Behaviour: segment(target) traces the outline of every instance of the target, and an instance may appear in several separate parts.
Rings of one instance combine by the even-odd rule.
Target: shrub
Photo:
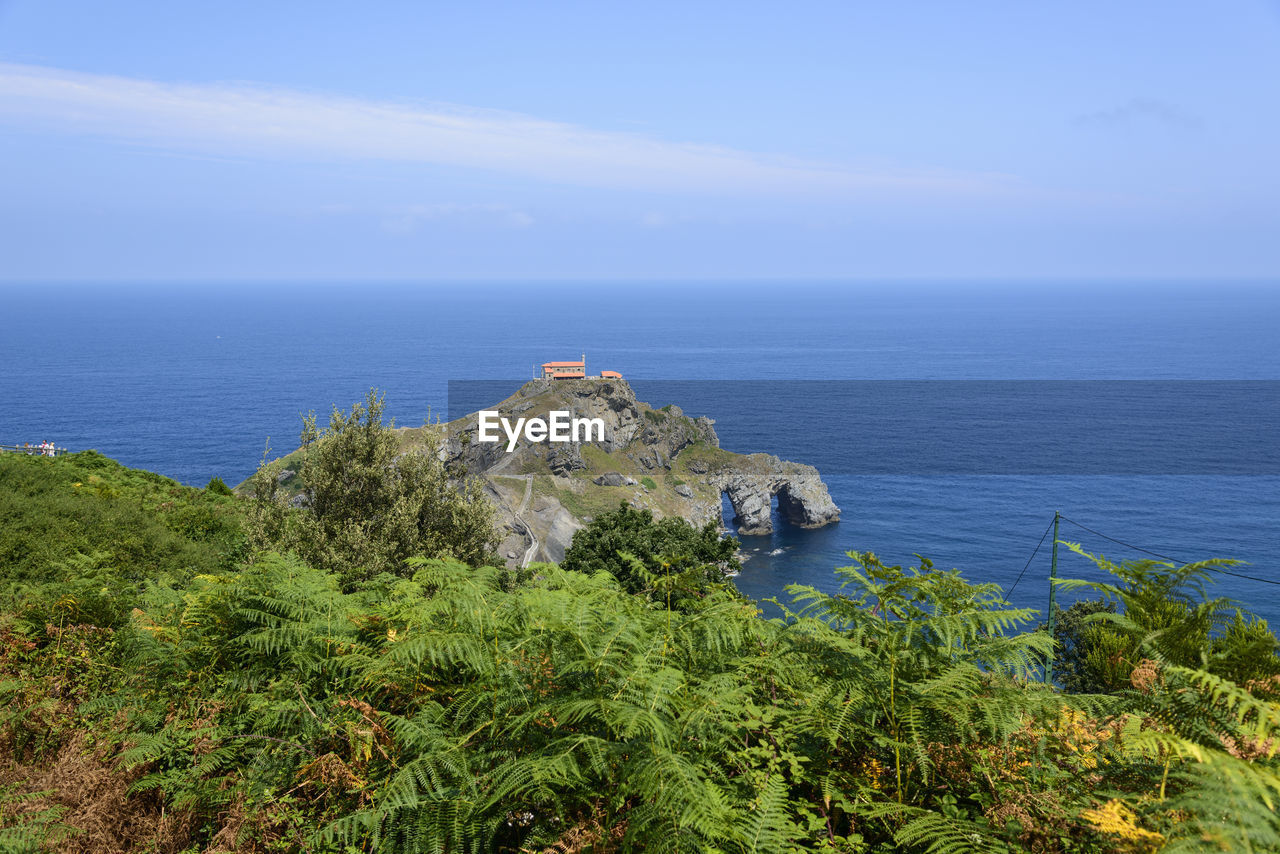
[[[220,477],[214,476],[209,482],[205,488],[207,491],[217,495],[228,496],[233,496],[233,492]]]
[[[1154,560],[1129,561],[1118,564],[1084,552],[1078,545],[1067,543],[1072,550],[1091,560],[1114,578],[1107,582],[1059,581],[1065,589],[1085,589],[1102,595],[1102,599],[1078,602],[1062,613],[1055,629],[1062,684],[1065,690],[1084,692],[1113,692],[1131,690],[1133,669],[1149,658],[1184,667],[1203,668],[1210,673],[1243,683],[1280,676],[1280,644],[1265,622],[1246,614],[1226,598],[1208,596],[1214,568],[1235,564],[1229,560],[1208,560],[1179,566]]]
[[[313,566],[340,573],[348,587],[384,572],[405,574],[405,561],[411,556],[452,557],[474,566],[495,562],[496,533],[493,526],[494,512],[477,481],[451,481],[428,433],[428,446],[402,454],[392,426],[383,423],[384,398],[372,389],[363,404],[355,403],[349,413],[334,409],[326,429],[318,428],[314,414],[304,418],[302,434],[302,462],[296,474],[302,484],[302,512],[290,512],[279,493],[278,464],[262,465],[250,481],[255,503],[255,532],[259,545],[297,553]]]
[[[629,592],[667,597],[669,585],[676,584],[676,600],[724,585],[727,578],[742,568],[735,556],[739,545],[735,538],[722,536],[713,522],[697,529],[680,517],[669,517],[655,521],[651,511],[635,509],[622,502],[618,509],[601,515],[576,533],[562,563],[566,570],[587,573],[605,570],[614,575]]]

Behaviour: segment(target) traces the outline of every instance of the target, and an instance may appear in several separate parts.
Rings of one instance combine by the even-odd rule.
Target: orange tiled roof
[[[621,378],[622,376],[619,372],[613,371],[601,371],[601,378]]]
[[[540,366],[546,368],[571,367],[585,368],[585,362],[579,361],[561,361],[557,362],[552,362],[544,363]]]

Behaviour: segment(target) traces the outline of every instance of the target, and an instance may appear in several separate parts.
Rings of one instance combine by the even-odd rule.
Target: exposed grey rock
[[[828,489],[813,466],[788,462],[764,455],[750,455],[755,458],[763,458],[765,474],[727,473],[720,478],[718,484],[722,492],[727,493],[734,510],[739,533],[745,536],[765,534],[772,532],[772,498],[777,495],[780,514],[790,523],[803,528],[817,528],[840,520],[840,511],[831,499]]]
[[[277,475],[277,483],[281,484],[288,479],[294,476],[297,473],[291,469],[282,469]]]
[[[560,563],[577,530],[584,525],[554,498],[541,495],[526,517],[531,525],[538,533],[539,547],[534,559]]]
[[[637,481],[630,477],[616,472],[609,472],[597,477],[593,479],[593,484],[605,486],[625,486],[636,485]]]
[[[700,416],[694,420],[696,428],[703,440],[714,447],[719,447],[718,437],[713,428],[715,421],[707,416]]]
[[[683,497],[688,498],[694,497],[694,491],[686,484],[681,484],[674,487],[675,492]]]
[[[290,507],[297,508],[306,508],[310,503],[307,497],[304,493],[300,493],[293,496],[288,503]]]
[[[576,519],[562,506],[552,519],[542,544],[542,550],[546,560],[557,563],[562,561],[576,531],[582,528],[583,524]]]
[[[742,535],[752,535],[767,534],[772,531],[771,510],[771,493],[766,479],[757,476],[743,475],[733,475],[722,484],[722,491],[727,493],[735,514],[735,521],[738,525],[738,533]]]
[[[558,476],[567,476],[574,471],[585,469],[587,466],[582,457],[580,447],[575,443],[553,445],[547,454],[546,461],[548,466],[552,473]]]
[[[711,418],[688,418],[677,406],[655,411],[638,402],[626,381],[589,379],[585,380],[535,380],[525,384],[512,397],[492,407],[514,424],[516,418],[546,417],[548,409],[567,409],[573,418],[600,419],[604,426],[604,440],[591,442],[609,454],[625,450],[647,470],[669,467],[670,461],[690,445],[700,442],[717,448],[719,444]],[[584,469],[580,449],[573,445],[526,444],[522,438],[512,452],[507,453],[505,437],[497,442],[478,442],[478,413],[450,423],[442,457],[476,475],[494,470],[517,472],[541,467],[543,453],[558,475]]]

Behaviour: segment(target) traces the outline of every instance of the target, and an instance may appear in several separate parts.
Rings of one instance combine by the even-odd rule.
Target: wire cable
[[[1107,535],[1059,514],[1060,519],[1102,538],[1127,548],[1178,564],[1185,564],[1189,562],[1134,545]],[[1228,575],[1261,583],[1280,586],[1280,581],[1253,576],[1218,567],[1211,566],[1205,568]]]
[[[1023,569],[1016,578],[1014,583],[1004,595],[1005,600],[1007,601],[1029,567],[1040,549],[1053,526],[1052,520],[1045,530],[1045,531],[1036,547]]]

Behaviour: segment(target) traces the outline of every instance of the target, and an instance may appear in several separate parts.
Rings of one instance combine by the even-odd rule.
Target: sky
[[[642,3],[220,2],[216,4],[0,0],[0,282],[82,281],[788,279],[983,278],[1280,278],[1280,0],[1073,2],[646,2]]]

